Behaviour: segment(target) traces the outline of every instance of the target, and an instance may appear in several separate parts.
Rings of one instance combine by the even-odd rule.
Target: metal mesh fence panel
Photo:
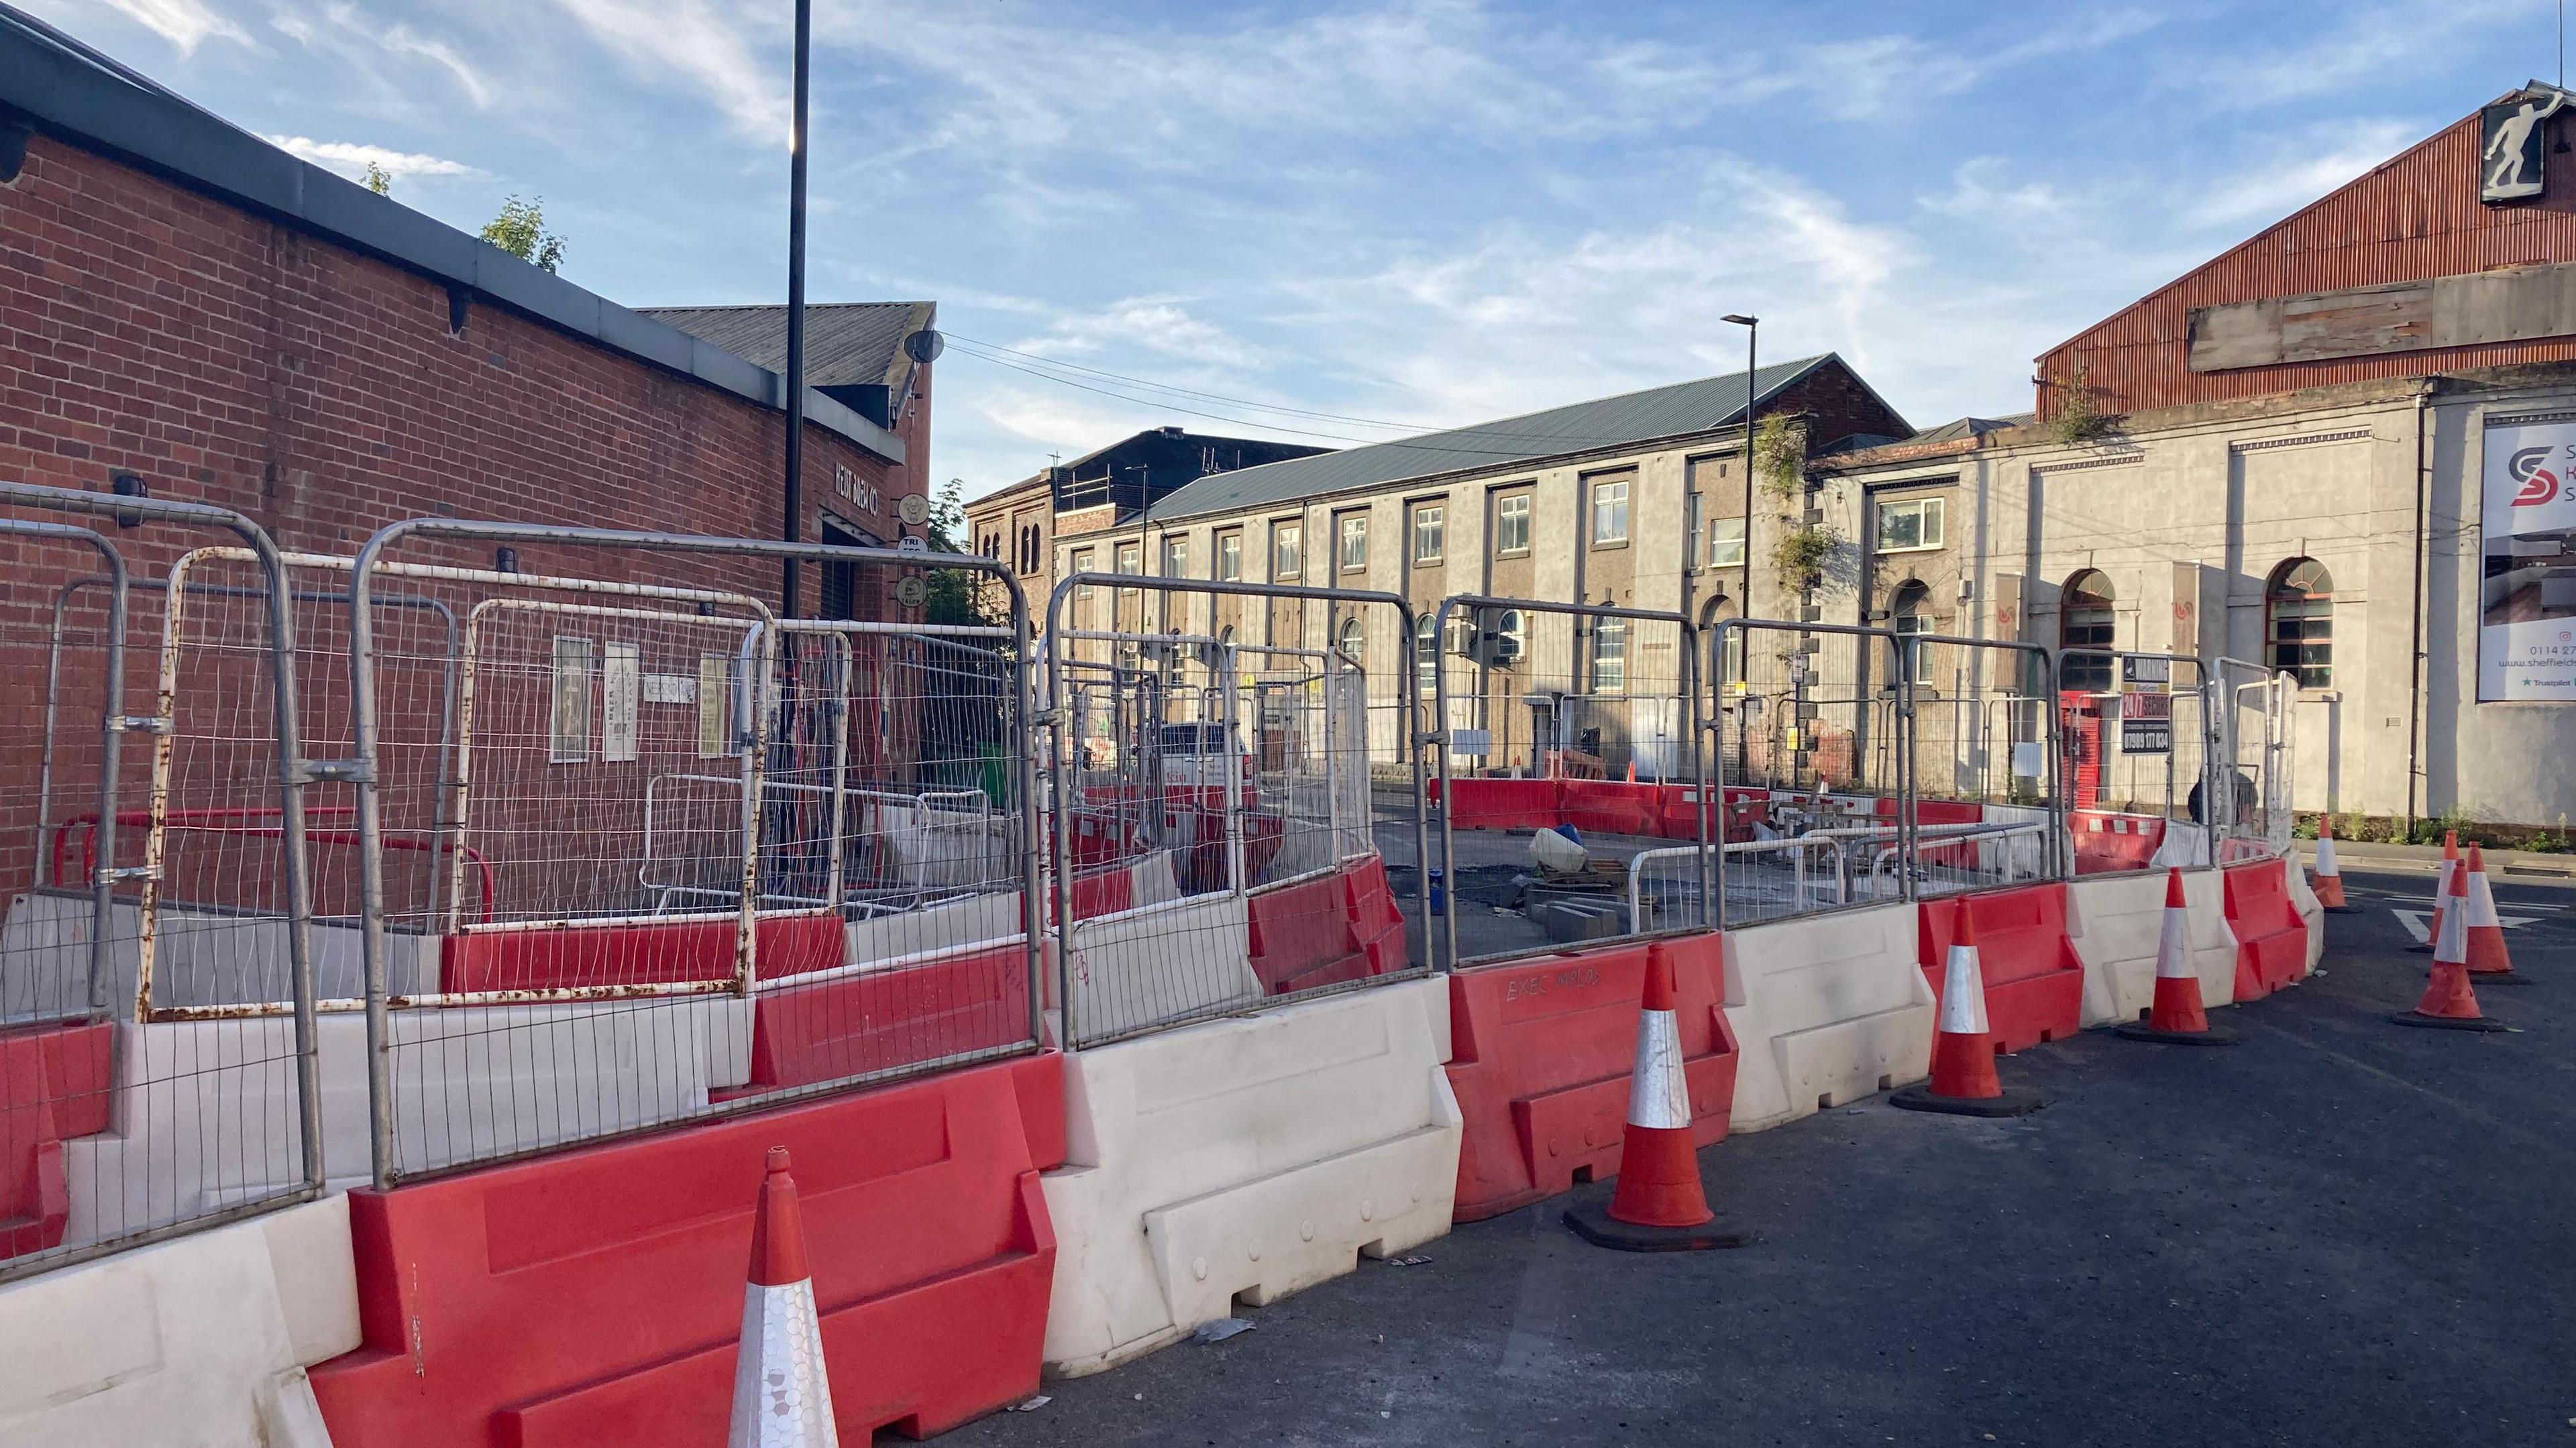
[[[2201,820],[2217,721],[2209,705],[2214,691],[2197,660],[2187,656],[2070,649],[2061,654],[2061,676],[2109,687],[2060,690],[2061,782],[2065,794],[2073,869],[2079,875],[2207,865],[2212,857],[2208,832]]]
[[[1915,802],[1911,848],[1898,856],[1913,873],[1915,894],[1929,896],[2062,878],[2065,872],[2060,806],[2060,712],[2050,655],[2038,646],[1917,634],[1899,639],[1907,678],[1911,745],[1904,761]]]
[[[322,1186],[303,831],[303,765],[292,717],[277,708],[295,689],[279,562],[255,524],[219,508],[0,484],[0,503],[44,515],[113,514],[121,525],[111,544],[91,529],[11,517],[0,528],[14,565],[0,591],[0,655],[17,664],[21,704],[1,712],[1,783],[33,828],[12,835],[4,853],[12,884],[0,958],[0,1144],[10,1176],[0,1187],[0,1276],[19,1275],[306,1199]],[[249,543],[237,581],[220,592],[190,577],[201,544],[229,537]]]
[[[1048,835],[1065,1043],[1083,1047],[1299,996],[1419,975],[1396,889],[1417,859],[1420,781],[1410,615],[1390,596],[1126,575],[1077,574],[1061,583],[1049,608],[1047,695],[1054,720]],[[1107,612],[1115,627],[1085,627]]]
[[[2295,676],[2234,658],[2218,660],[2217,683],[2222,721],[2222,763],[2210,782],[2207,814],[2216,833],[2217,858],[2223,863],[2282,855],[2290,848],[2293,817],[2291,803],[2292,733],[2291,708],[2298,696]]]
[[[359,796],[374,880],[367,887],[377,1175],[389,1181],[1036,1048],[1026,623],[1012,592],[998,621],[938,624],[781,618],[751,590],[782,555],[846,571],[853,600],[923,596],[896,585],[944,567],[1000,576],[983,560],[704,538],[422,521],[381,532],[360,559],[357,736],[372,785]],[[543,568],[507,572],[462,562],[467,546],[498,541],[543,546]],[[406,840],[428,840],[437,870],[405,877]],[[452,658],[426,635],[441,612],[461,621]],[[429,727],[427,701],[453,697],[453,729]],[[436,603],[394,618],[393,597]]]
[[[1728,619],[1711,638],[1713,718],[1725,820],[1721,867],[1725,923],[1731,927],[1842,906],[1904,898],[1908,888],[1904,830],[1910,777],[1902,675],[1895,636],[1879,629]]]
[[[1507,959],[1578,943],[1698,927],[1709,921],[1711,878],[1696,633],[1680,614],[1460,594],[1420,621],[1419,656],[1438,723],[1445,952],[1455,962]],[[1558,825],[1532,836],[1478,830],[1481,797],[1508,798],[1517,781],[1547,781]]]

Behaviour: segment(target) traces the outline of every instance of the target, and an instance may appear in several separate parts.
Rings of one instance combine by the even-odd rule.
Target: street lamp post
[[[796,0],[794,13],[788,287],[785,375],[784,539],[790,542],[801,542],[801,476],[804,417],[804,328],[808,119],[811,0]],[[781,616],[791,618],[798,616],[799,561],[791,557],[783,561]]]
[[[1744,411],[1744,489],[1742,555],[1744,597],[1740,606],[1745,617],[1752,617],[1753,536],[1755,456],[1754,448],[1756,413],[1758,402],[1757,353],[1758,317],[1729,313],[1720,320],[1747,328],[1746,405]]]

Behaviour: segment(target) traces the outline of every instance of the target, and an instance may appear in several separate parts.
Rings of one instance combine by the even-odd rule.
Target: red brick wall
[[[0,478],[103,492],[115,470],[141,474],[155,497],[213,502],[248,513],[289,549],[348,556],[380,525],[419,514],[774,538],[780,526],[781,415],[477,299],[461,335],[451,333],[445,286],[140,171],[39,136],[16,183],[0,188],[0,338]],[[49,613],[64,582],[96,570],[94,556],[56,544],[0,540],[0,799],[17,825],[0,838],[0,889],[29,881]],[[183,664],[174,808],[265,805],[275,780],[259,736],[270,729],[258,654],[190,652]],[[928,476],[928,377],[898,426],[910,463],[895,466],[820,428],[809,432],[803,488],[809,542],[824,507],[891,541],[897,503]],[[127,712],[151,713],[162,610],[157,585],[180,550],[232,540],[203,530],[95,522],[134,567],[139,590],[129,640]],[[772,560],[709,561],[523,545],[521,570],[734,588],[776,606],[781,568]],[[312,757],[343,757],[349,748],[344,609],[300,604],[302,719]],[[55,821],[93,808],[100,671],[94,648],[67,657],[52,810]],[[273,847],[248,837],[174,838],[170,882],[184,897],[258,904]],[[398,667],[382,674],[388,747],[434,739],[435,691]],[[317,907],[351,909],[352,852],[316,845]],[[426,824],[427,777],[397,780],[387,822],[399,831]],[[124,752],[124,800],[139,809],[149,786],[151,749],[137,734]],[[864,475],[882,494],[873,516],[834,495],[836,466]],[[894,617],[892,570],[863,571],[859,611]],[[482,586],[387,581],[381,589],[440,595],[463,615]],[[489,548],[403,549],[399,560],[491,566]],[[311,790],[318,830],[345,826],[346,789]],[[192,618],[252,612],[242,601],[198,600]],[[822,570],[806,567],[801,613],[815,609]],[[134,862],[143,831],[127,828],[117,857]],[[235,564],[209,572],[237,586],[253,575]],[[389,777],[434,768],[387,759]],[[632,804],[601,795],[583,815]]]

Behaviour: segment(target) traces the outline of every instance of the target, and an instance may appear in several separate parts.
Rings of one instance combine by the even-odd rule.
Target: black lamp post
[[[1746,617],[1751,617],[1754,495],[1755,455],[1754,448],[1756,413],[1758,402],[1757,354],[1758,318],[1740,314],[1727,314],[1720,321],[1745,327],[1747,332],[1746,406],[1744,410],[1745,433],[1743,531],[1741,546],[1743,573],[1743,607]]]
[[[801,475],[804,416],[804,329],[807,157],[811,0],[796,0],[794,13],[788,287],[785,375],[784,541],[801,542]],[[799,573],[798,559],[783,559],[781,617],[798,617]]]

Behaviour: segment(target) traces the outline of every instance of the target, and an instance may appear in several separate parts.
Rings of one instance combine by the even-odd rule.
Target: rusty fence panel
[[[705,537],[420,519],[382,529],[354,560],[346,613],[360,925],[375,1178],[382,1184],[1039,1049],[1043,1041],[1027,611],[1005,573],[983,558]],[[887,618],[785,618],[763,601],[782,557],[816,564],[843,596]],[[924,576],[948,568],[980,575],[991,616],[939,625],[900,618],[925,596]],[[436,604],[397,612],[394,597]],[[438,630],[457,620],[453,654]]]

